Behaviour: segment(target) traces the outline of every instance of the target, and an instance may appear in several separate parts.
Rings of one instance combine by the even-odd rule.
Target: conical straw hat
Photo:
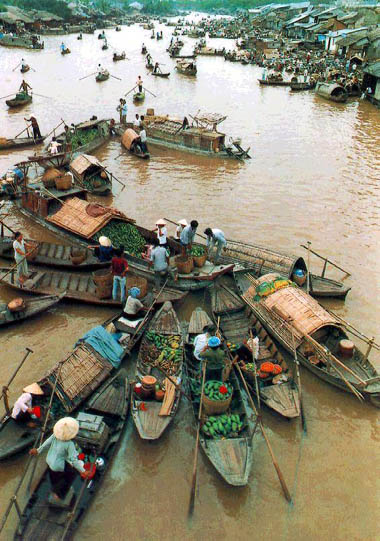
[[[79,430],[79,424],[77,420],[71,417],[65,417],[56,422],[53,430],[55,437],[59,440],[64,441],[68,441],[74,438],[77,434]]]
[[[38,383],[32,383],[24,388],[23,391],[24,392],[36,395],[43,395],[44,393]]]

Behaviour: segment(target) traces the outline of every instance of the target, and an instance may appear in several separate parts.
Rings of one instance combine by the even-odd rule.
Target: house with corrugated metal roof
[[[378,61],[368,65],[368,66],[364,68],[363,87],[366,91],[366,95],[367,99],[376,105],[380,107],[380,61]]]

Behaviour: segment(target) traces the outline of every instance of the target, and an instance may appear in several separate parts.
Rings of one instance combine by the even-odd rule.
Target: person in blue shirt
[[[198,223],[196,220],[192,220],[188,226],[183,229],[180,235],[180,241],[182,249],[182,255],[186,255],[186,253],[190,253],[198,225]]]
[[[94,254],[98,258],[100,262],[110,262],[114,254],[114,248],[110,239],[104,235],[99,238],[99,246],[88,246],[89,249],[95,249]]]
[[[65,44],[62,42],[60,47],[62,52],[64,52],[66,48]]]

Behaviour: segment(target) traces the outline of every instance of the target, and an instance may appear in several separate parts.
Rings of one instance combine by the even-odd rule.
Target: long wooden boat
[[[294,280],[294,274],[296,270],[300,270],[307,274],[307,264],[303,257],[287,254],[270,248],[241,242],[228,239],[226,248],[220,256],[220,262],[225,264],[232,263],[236,266],[240,266],[249,269],[258,275],[262,275],[271,272],[277,272],[290,279]],[[325,277],[325,269],[320,276],[310,272],[310,294],[314,297],[332,297],[344,299],[351,288],[345,285],[343,281],[339,281]],[[301,288],[306,291],[306,279]]]
[[[12,34],[1,34],[0,39],[0,45],[7,47],[15,47],[31,49],[36,50],[42,50],[44,47],[44,43],[39,40],[38,36],[30,34],[25,34],[21,36],[16,36]]]
[[[314,374],[324,381],[347,392],[352,392],[352,388],[356,389],[376,406],[380,408],[380,375],[365,355],[352,343],[352,349],[347,357],[344,351],[344,342],[348,337],[340,322],[300,288],[280,282],[280,288],[272,287],[271,283],[280,275],[273,274],[265,275],[257,279],[247,271],[236,271],[235,280],[242,297],[252,310],[255,315],[275,339],[293,355],[295,346],[299,361]],[[269,287],[264,284],[269,282]],[[267,293],[264,297],[263,290]]]
[[[77,474],[65,500],[65,505],[57,506],[50,496],[51,487],[49,479],[48,468],[43,472],[22,513],[14,538],[21,541],[33,541],[37,538],[46,541],[60,540],[65,541],[72,539],[80,521],[98,492],[102,481],[108,469],[122,434],[127,417],[129,400],[129,381],[120,375],[116,375],[99,389],[88,402],[84,411],[80,411],[76,416],[79,422],[80,428],[75,440],[81,452],[85,454],[85,462],[95,469],[94,477],[89,481],[84,481]],[[95,465],[94,455],[103,461],[103,467]],[[83,489],[84,483],[88,486]]]
[[[242,430],[233,435],[221,438],[212,438],[201,429],[200,434],[200,444],[203,451],[217,471],[226,482],[233,486],[245,486],[248,482],[253,460],[253,436],[255,421],[255,416],[249,405],[246,393],[242,390],[234,372],[232,370],[229,381],[233,387],[233,393],[232,406],[229,413],[239,416],[243,424]],[[192,406],[195,422],[198,423],[199,401],[200,395],[199,362],[193,363],[192,346],[194,337],[203,332],[203,327],[211,321],[208,315],[198,307],[192,314],[187,334],[186,363],[187,387],[192,400]],[[201,423],[203,427],[209,418],[203,414]],[[213,418],[217,420],[219,416],[215,415]]]
[[[293,418],[299,416],[300,412],[299,395],[293,376],[284,358],[270,337],[250,309],[242,300],[237,293],[226,287],[215,285],[211,289],[211,305],[215,321],[220,321],[220,328],[231,350],[232,356],[234,351],[239,350],[244,343],[249,350],[247,342],[249,338],[249,331],[255,328],[259,337],[259,354],[256,364],[258,373],[262,364],[269,361],[280,366],[282,371],[278,378],[268,378],[263,383],[261,379],[260,399],[267,406],[286,418]],[[244,359],[240,353],[239,358],[242,362],[242,369],[251,386],[252,393],[255,394],[254,373],[245,369],[246,364],[252,363],[252,357]]]
[[[21,311],[15,312],[10,311],[7,304],[0,303],[0,327],[2,327],[28,319],[48,310],[57,305],[64,295],[58,295],[44,296],[25,300],[25,306]]]
[[[27,94],[23,93],[17,93],[14,99],[6,100],[6,102],[7,106],[11,108],[20,107],[28,104],[33,101],[32,100],[32,95]]]
[[[71,54],[71,50],[68,48],[63,49],[65,50],[61,50],[61,55],[64,55]]]
[[[275,79],[268,79],[262,80],[264,79],[258,79],[260,85],[273,86],[290,86],[290,81],[287,81]]]
[[[32,137],[23,137],[10,139],[6,138],[0,138],[0,150],[6,150],[16,148],[20,148],[29,146],[38,145],[42,143],[46,137],[42,136],[35,139]]]
[[[151,75],[156,76],[154,77],[168,78],[170,76],[170,72],[156,72],[152,71]]]
[[[315,82],[291,82],[290,85],[292,91],[299,91],[310,90],[315,88],[316,84]]]
[[[135,221],[122,214],[106,207],[101,206],[104,211],[100,217],[98,216],[92,219],[87,210],[89,204],[78,197],[73,195],[69,191],[64,197],[70,198],[68,202],[63,204],[57,212],[57,202],[55,198],[49,199],[37,192],[23,194],[21,200],[16,200],[15,203],[23,213],[30,217],[35,221],[58,235],[87,248],[90,242],[96,241],[103,234],[109,237],[116,247],[122,244],[111,227],[122,222],[130,223]],[[202,289],[210,285],[218,277],[233,270],[233,264],[221,265],[215,265],[207,260],[202,268],[195,268],[188,274],[179,273],[177,280],[169,279],[167,283],[168,287],[185,291]],[[131,271],[145,278],[151,283],[154,279],[154,271],[142,254],[134,255],[126,250],[125,255],[128,261]],[[150,244],[156,236],[155,232],[133,223],[137,231],[143,239],[145,244]],[[172,254],[179,254],[181,250],[178,242],[168,238],[168,245]],[[174,268],[176,263],[174,255],[171,260],[171,264]]]
[[[142,339],[136,367],[136,379],[140,380],[147,375],[155,377],[161,386],[166,388],[163,402],[157,401],[154,396],[145,398],[132,393],[132,416],[137,430],[141,438],[145,440],[155,440],[159,438],[173,420],[180,404],[181,393],[154,365],[159,362],[160,349],[155,344],[156,339],[151,337],[159,335],[164,339],[160,339],[161,343],[166,339],[167,344],[169,339],[178,346],[170,351],[178,352],[170,363],[170,368],[162,361],[161,366],[165,365],[166,369],[170,376],[180,382],[182,378],[182,374],[184,355],[184,346],[181,326],[177,316],[170,302],[166,302],[162,307],[153,317],[149,326]],[[162,350],[167,353],[169,346]],[[172,355],[168,353],[168,359]]]
[[[106,298],[99,298],[97,295],[97,287],[93,279],[93,274],[85,272],[77,273],[72,273],[65,271],[54,271],[43,269],[34,269],[30,266],[29,271],[29,277],[21,286],[15,278],[15,271],[10,272],[5,278],[0,278],[0,282],[4,283],[14,289],[24,292],[41,295],[51,295],[55,293],[63,294],[65,299],[88,304],[94,304],[108,306],[120,307],[122,304],[120,300],[113,300],[111,296],[111,286]],[[168,301],[180,301],[186,296],[186,292],[181,291],[166,287],[159,297],[156,303],[162,303]],[[11,269],[5,268],[0,268],[0,273],[6,273]],[[149,299],[153,296],[151,293]]]
[[[29,156],[29,160],[31,163],[35,162],[44,167],[61,167],[68,164],[72,159],[73,152],[84,153],[89,154],[109,140],[110,136],[109,125],[109,121],[104,119],[100,120],[96,119],[83,122],[72,126],[73,131],[74,131],[71,144],[71,152],[62,151],[52,156],[48,151],[49,144],[46,145],[43,152],[37,155]],[[62,132],[56,136],[56,141],[61,144],[61,148],[65,149],[65,142],[66,140],[65,131]]]
[[[124,51],[123,53],[119,55],[116,53],[114,53],[113,57],[113,61],[120,61],[125,59],[126,57],[126,55]]]
[[[97,195],[108,195],[112,189],[112,177],[107,173],[106,169],[98,159],[94,156],[86,154],[81,154],[76,156],[70,164],[69,168],[77,183],[86,190]]]
[[[196,76],[197,72],[197,67],[195,63],[196,62],[187,62],[184,60],[177,60],[177,62],[175,68],[178,72],[179,73],[191,76]]]
[[[59,243],[46,242],[44,241],[41,242],[29,239],[23,239],[28,246],[34,245],[32,265],[43,265],[49,267],[62,268],[70,271],[81,270],[94,270],[103,268],[109,266],[110,262],[102,262],[96,257],[90,249],[80,248],[79,253],[77,247],[64,245]],[[13,248],[14,236],[0,236],[0,258],[14,261],[14,252]]]
[[[38,382],[46,394],[40,398],[33,401],[35,405],[40,405],[43,414],[41,420],[45,415],[52,390],[61,364],[60,374],[51,412],[51,420],[48,425],[49,431],[55,421],[65,414],[69,414],[83,406],[83,402],[88,399],[93,400],[92,394],[103,382],[112,377],[113,364],[85,342],[80,341],[67,356],[58,363],[44,376]],[[26,449],[32,445],[40,428],[39,426],[32,428],[23,423],[17,423],[11,416],[6,416],[0,422],[0,460],[6,459]],[[136,328],[136,321],[132,327],[126,319],[118,315],[106,321],[103,325],[107,330],[108,325],[113,324],[117,332],[121,333],[119,343],[122,348],[122,360],[126,358],[140,339],[150,320],[149,315],[144,322],[139,322]],[[119,368],[117,373],[123,369]]]

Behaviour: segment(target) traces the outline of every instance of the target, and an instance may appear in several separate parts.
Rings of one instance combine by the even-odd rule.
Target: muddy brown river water
[[[118,32],[106,30],[111,49],[102,52],[97,35],[83,35],[83,42],[72,36],[45,37],[45,51],[38,52],[0,48],[1,96],[14,92],[22,80],[19,71],[11,71],[23,58],[36,70],[25,77],[37,93],[51,98],[34,97],[32,105],[22,110],[8,110],[3,99],[0,103],[0,136],[12,137],[24,128],[23,117],[33,111],[39,120],[42,133],[47,133],[64,118],[68,123],[82,121],[93,115],[118,118],[115,109],[122,94],[131,89],[140,73],[146,87],[158,97],[147,95],[143,106],[135,107],[128,96],[128,119],[152,106],[158,113],[182,116],[200,110],[228,115],[221,131],[242,138],[244,147],[251,147],[252,160],[242,163],[204,157],[151,146],[151,161],[141,161],[120,150],[120,142],[115,139],[95,153],[127,186],[122,192],[116,182],[111,196],[107,200],[151,229],[159,217],[198,219],[201,231],[208,225],[221,228],[229,238],[271,246],[288,252],[306,255],[300,245],[310,239],[313,248],[353,274],[348,280],[352,288],[345,301],[328,301],[323,303],[370,336],[378,336],[379,245],[380,112],[366,101],[352,99],[345,105],[330,103],[310,93],[292,93],[286,88],[261,88],[258,83],[260,68],[229,63],[218,57],[197,57],[198,77],[189,79],[173,70],[175,64],[165,52],[172,30],[163,25],[164,41],[150,40],[150,33],[135,25]],[[191,480],[195,432],[190,409],[184,398],[172,427],[159,441],[149,445],[139,440],[130,419],[118,451],[100,492],[77,532],[76,539],[99,541],[104,539],[138,541],[179,540],[320,540],[324,539],[370,541],[378,539],[379,509],[379,410],[314,378],[306,369],[301,369],[308,434],[303,437],[298,421],[287,422],[265,410],[263,416],[273,448],[293,496],[292,507],[285,502],[263,438],[256,447],[249,486],[239,489],[227,487],[200,453],[195,517],[189,526],[186,517]],[[56,309],[32,321],[0,331],[0,384],[6,383],[27,346],[36,351],[11,387],[12,401],[24,384],[36,379],[66,354],[84,332],[105,320],[113,311],[101,308],[64,303]],[[20,456],[0,465],[0,515],[4,512],[27,460]],[[9,223],[36,239],[53,238],[9,205]],[[140,50],[144,40],[154,60],[162,62],[171,72],[169,80],[154,78],[147,72]],[[34,152],[33,148],[0,154],[0,172]],[[207,306],[207,294],[190,295],[179,311],[181,319],[188,319],[195,305]],[[80,82],[79,78],[94,72],[99,61],[121,80],[112,79],[98,85],[92,76]],[[3,539],[12,539],[17,519],[14,510],[3,532]],[[112,63],[113,48],[126,51],[129,60]],[[231,40],[209,40],[212,46],[232,48]],[[73,53],[62,58],[58,49],[62,39]],[[1,301],[12,298],[11,290],[0,285]],[[187,51],[192,48],[196,40],[185,38]],[[372,361],[380,369],[379,355],[372,352]],[[311,260],[313,270],[320,268],[317,260]]]

